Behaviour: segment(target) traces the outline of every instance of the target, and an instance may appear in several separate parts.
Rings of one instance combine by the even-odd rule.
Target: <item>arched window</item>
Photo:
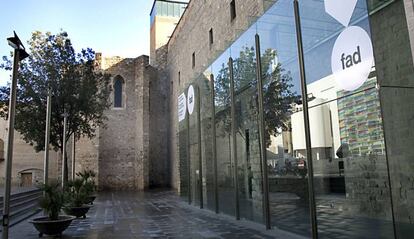
[[[120,76],[119,75],[115,77],[114,84],[114,108],[122,108],[123,106],[123,89],[124,79]]]

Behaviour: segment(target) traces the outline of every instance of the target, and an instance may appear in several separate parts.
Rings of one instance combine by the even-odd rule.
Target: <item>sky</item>
[[[58,33],[62,29],[68,33],[76,52],[88,47],[98,52],[102,52],[104,56],[136,57],[144,54],[149,55],[149,30],[150,19],[149,14],[154,0],[36,0],[0,0],[0,57],[7,55],[8,57],[12,49],[7,43],[6,37],[13,36],[15,30],[22,42],[27,46],[27,41],[30,37],[32,32],[38,30],[44,32]],[[0,85],[5,86],[10,79],[11,73],[0,70]]]

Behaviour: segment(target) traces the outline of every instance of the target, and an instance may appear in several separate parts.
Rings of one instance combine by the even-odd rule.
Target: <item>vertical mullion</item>
[[[216,126],[215,121],[216,123],[215,114],[215,92],[214,77],[212,73],[210,76],[211,100],[211,105],[212,113],[211,117],[212,127],[212,149],[213,171],[214,175],[213,176],[214,192],[215,208],[215,212],[219,214],[219,207],[218,192],[218,188],[217,163],[217,159],[216,138]]]
[[[200,94],[201,92],[199,86],[196,86],[196,93],[197,121],[197,125],[198,149],[199,171],[199,190],[200,208],[203,208],[203,183],[202,164],[202,157],[201,138],[201,98]]]
[[[234,83],[233,62],[233,60],[230,56],[228,64],[230,77],[230,82],[231,104],[231,126],[232,142],[231,157],[233,158],[234,164],[234,178],[235,200],[235,215],[237,220],[241,219],[240,218],[239,208],[238,177],[237,149],[236,132],[236,126],[237,122],[235,110],[235,104]]]
[[[268,180],[267,157],[266,153],[265,130],[265,126],[263,100],[263,91],[262,72],[261,61],[260,42],[260,38],[258,34],[255,35],[256,51],[256,65],[258,96],[258,102],[259,130],[260,156],[263,176],[262,174],[263,183],[262,181],[263,188],[262,186],[263,192],[263,210],[265,214],[265,221],[266,229],[271,229],[270,215],[269,202],[269,187]]]
[[[311,145],[310,126],[309,122],[308,101],[306,83],[305,65],[303,48],[302,39],[301,24],[300,19],[299,4],[297,0],[294,0],[294,9],[296,28],[298,55],[300,71],[300,75],[302,95],[302,99],[304,120],[305,133],[306,147],[306,151],[308,166],[308,183],[310,215],[311,219],[312,229],[312,238],[317,239],[318,235],[315,199],[314,192],[313,171],[312,152]]]
[[[190,149],[191,151],[190,140],[190,115],[187,108],[186,113],[186,124],[187,132],[186,136],[187,158],[187,168],[188,186],[187,190],[188,196],[188,203],[190,204],[192,203],[191,190],[191,166],[190,168],[191,160],[191,156]],[[188,98],[188,94],[187,92],[187,96]],[[188,93],[188,90],[187,91]]]

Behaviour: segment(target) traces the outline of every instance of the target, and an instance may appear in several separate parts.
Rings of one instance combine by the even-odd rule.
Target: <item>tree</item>
[[[95,53],[91,48],[83,49],[80,53],[76,53],[69,38],[67,33],[62,31],[55,35],[48,32],[44,34],[38,31],[33,33],[31,38],[28,42],[30,51],[30,56],[20,64],[18,80],[15,129],[20,133],[25,141],[33,146],[36,151],[45,150],[46,101],[49,87],[52,94],[52,102],[50,144],[57,151],[63,151],[63,112],[68,112],[68,122],[66,136],[67,141],[74,133],[76,139],[83,137],[94,138],[97,127],[103,125],[105,120],[104,112],[110,105],[109,99],[110,89],[110,76],[95,69]],[[7,117],[9,92],[9,87],[0,87],[1,117]],[[3,57],[4,62],[0,67],[7,70],[11,70],[11,61],[7,57]],[[67,180],[67,175],[63,180]]]
[[[271,143],[270,138],[271,135],[277,136],[280,132],[279,129],[287,130],[290,128],[289,123],[292,110],[292,104],[298,101],[299,97],[296,93],[292,91],[293,86],[290,72],[285,72],[280,63],[276,63],[277,53],[274,49],[268,49],[261,55],[262,65],[262,74],[264,98],[265,139],[268,147]],[[234,84],[236,96],[246,90],[252,89],[257,92],[256,61],[255,51],[253,47],[245,47],[239,54],[239,55],[233,62]],[[222,127],[224,131],[229,132],[231,128],[230,109],[230,81],[228,65],[223,63],[215,79],[215,103],[218,108],[216,117],[217,121],[222,122]],[[245,103],[252,104],[257,112],[257,94],[250,94],[250,99],[241,99]],[[239,117],[235,117],[238,118],[236,124],[239,131],[242,126]],[[235,102],[237,111],[241,110],[240,102]]]

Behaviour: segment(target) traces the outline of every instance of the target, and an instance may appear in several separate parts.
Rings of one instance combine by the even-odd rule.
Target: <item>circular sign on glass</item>
[[[195,102],[195,96],[194,89],[192,85],[190,85],[188,89],[187,98],[187,105],[188,113],[191,115],[193,113]]]
[[[372,43],[370,38],[366,31],[360,27],[356,26],[351,26],[346,28],[339,36],[335,42],[332,54],[331,63],[332,71],[340,88],[349,91],[357,90],[367,80],[372,68],[374,60]]]

